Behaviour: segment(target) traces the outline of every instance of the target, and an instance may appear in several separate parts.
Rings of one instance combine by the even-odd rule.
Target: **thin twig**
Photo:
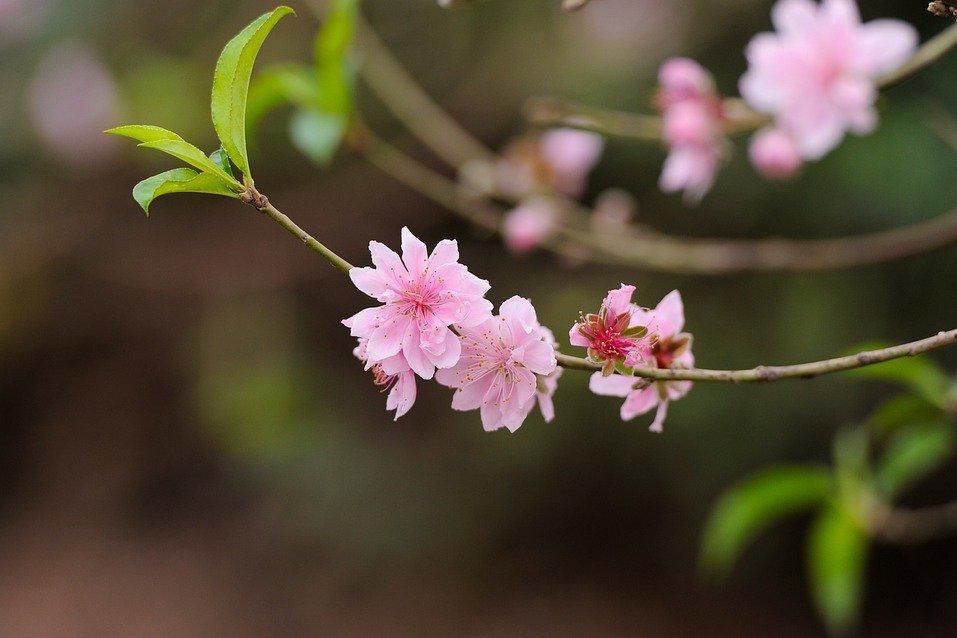
[[[897,544],[918,544],[947,535],[957,533],[957,501],[942,505],[912,510],[904,509],[897,509],[881,503],[870,504],[867,526],[872,535],[881,540]]]

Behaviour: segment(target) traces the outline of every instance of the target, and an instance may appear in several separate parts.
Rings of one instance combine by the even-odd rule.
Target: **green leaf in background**
[[[293,115],[290,122],[290,134],[293,144],[303,153],[317,164],[325,165],[332,159],[346,131],[347,121],[343,117],[312,110],[300,110]]]
[[[943,407],[946,403],[946,396],[950,384],[950,380],[947,375],[936,363],[926,356],[901,358],[874,365],[862,367],[850,373],[859,378],[883,380],[897,383],[909,388],[935,405]],[[887,344],[865,344],[855,352],[882,348]]]
[[[261,120],[271,111],[288,102],[302,108],[313,109],[318,104],[316,79],[312,69],[304,65],[287,64],[272,67],[260,73],[252,82],[247,101],[247,131],[253,136]]]
[[[249,88],[254,62],[265,39],[281,18],[295,12],[289,7],[281,6],[261,16],[244,29],[225,46],[216,65],[213,82],[211,108],[213,123],[223,147],[232,161],[246,177],[251,178],[246,143],[246,111]]]
[[[316,66],[316,79],[318,83],[318,107],[321,111],[346,116],[352,111],[353,74],[348,55],[354,39],[358,6],[357,0],[333,0],[325,17],[323,26],[318,33],[314,46]]]
[[[866,421],[865,425],[875,437],[886,437],[902,426],[936,420],[943,416],[940,409],[923,398],[909,394],[902,394],[888,400],[879,406]]]
[[[228,155],[223,148],[220,148],[209,155],[209,159],[212,161],[231,177],[235,178],[235,174],[233,170],[233,167],[229,159]]]
[[[867,536],[848,511],[836,505],[824,509],[813,524],[808,538],[807,551],[808,576],[812,597],[821,618],[831,635],[842,635],[854,628],[859,617],[863,590],[863,579],[868,547]]]
[[[243,186],[230,174],[198,148],[187,142],[181,140],[167,139],[141,143],[141,147],[159,150],[173,156],[202,171],[216,176],[237,191]]]
[[[876,470],[874,480],[877,491],[889,499],[895,497],[938,468],[953,454],[957,440],[953,428],[946,422],[941,421],[912,425],[901,429],[888,441],[884,454]]]
[[[162,140],[174,140],[183,141],[183,138],[177,134],[161,127],[149,125],[126,125],[109,129],[104,133],[115,135],[129,137],[142,143],[151,142]]]
[[[713,509],[704,531],[701,552],[701,566],[705,573],[716,576],[724,576],[729,572],[740,555],[753,538],[766,527],[784,517],[808,510],[820,504],[830,495],[833,488],[833,480],[829,469],[813,466],[771,468],[758,473],[732,488],[722,496]]]
[[[232,190],[219,178],[208,173],[200,173],[190,168],[178,168],[147,178],[136,185],[133,190],[133,196],[148,217],[150,204],[158,197],[166,194],[187,192],[213,194],[236,198],[239,196]]]

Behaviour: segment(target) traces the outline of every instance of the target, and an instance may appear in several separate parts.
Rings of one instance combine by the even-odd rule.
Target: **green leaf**
[[[878,407],[867,420],[865,426],[877,437],[886,437],[902,426],[911,424],[931,421],[939,418],[943,415],[940,409],[923,398],[909,394],[902,394],[888,400]]]
[[[169,139],[183,141],[182,137],[175,133],[166,129],[157,126],[147,125],[126,125],[105,130],[105,133],[120,136],[128,137],[141,142],[150,142]]]
[[[216,176],[226,183],[231,185],[235,190],[239,190],[243,187],[233,176],[228,173],[218,164],[207,156],[203,151],[189,143],[181,140],[163,139],[140,144],[141,147],[159,150],[176,157],[202,171]]]
[[[289,7],[281,6],[263,15],[251,23],[227,44],[221,54],[215,69],[212,92],[211,109],[214,127],[225,150],[232,161],[246,177],[251,178],[246,143],[246,118],[247,100],[253,65],[265,39],[281,18],[295,12]]]
[[[863,590],[863,579],[868,547],[866,533],[845,509],[834,505],[825,509],[813,524],[808,538],[807,557],[809,584],[818,613],[831,635],[842,635],[854,628],[859,617]]]
[[[333,0],[327,13],[322,27],[318,33],[315,43],[316,80],[318,85],[318,109],[324,112],[346,116],[351,113],[353,105],[353,71],[348,55],[354,39],[358,4],[357,0]]]
[[[906,357],[860,368],[851,372],[853,376],[860,378],[881,380],[893,382],[909,388],[935,405],[944,406],[946,402],[946,396],[950,381],[946,373],[933,361],[929,358],[924,356]],[[866,344],[861,350],[868,350],[879,349],[886,344]]]
[[[722,496],[713,509],[704,531],[701,550],[701,566],[707,574],[722,576],[727,574],[745,548],[764,528],[782,518],[814,507],[824,501],[832,491],[832,475],[826,468],[810,466],[795,466],[770,468],[754,475],[731,489]]]
[[[327,164],[333,157],[346,131],[347,123],[345,119],[339,116],[327,114],[312,110],[302,110],[295,113],[290,122],[290,133],[292,141],[297,148],[315,162],[321,165]]]
[[[231,176],[235,178],[235,176],[232,165],[224,149],[220,148],[209,155],[209,159]]]
[[[247,131],[252,135],[262,119],[271,111],[288,102],[303,108],[313,109],[318,105],[317,92],[318,86],[312,69],[304,65],[290,65],[273,66],[260,74],[252,81],[247,102]]]
[[[890,500],[938,468],[953,454],[957,440],[953,428],[945,422],[932,422],[912,425],[898,431],[888,442],[883,456],[875,474],[875,484],[878,491]]]
[[[133,196],[148,217],[151,203],[158,197],[167,194],[188,192],[214,194],[237,198],[237,194],[232,190],[219,178],[208,173],[200,173],[190,168],[178,168],[147,178],[136,185],[133,190]]]

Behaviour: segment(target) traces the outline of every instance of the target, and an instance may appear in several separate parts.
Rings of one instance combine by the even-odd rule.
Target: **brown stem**
[[[957,500],[943,505],[913,510],[893,508],[880,502],[870,505],[867,526],[873,536],[884,541],[897,544],[917,544],[951,534],[957,533]]]

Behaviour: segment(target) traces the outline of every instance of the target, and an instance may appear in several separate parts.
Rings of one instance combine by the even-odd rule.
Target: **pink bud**
[[[668,147],[687,145],[707,146],[712,144],[717,133],[718,121],[708,102],[701,100],[687,100],[672,105],[664,114],[664,124],[663,137]]]
[[[792,176],[801,168],[802,160],[798,149],[792,138],[782,130],[775,128],[766,128],[755,135],[751,143],[749,153],[751,161],[759,172],[766,177],[772,179],[784,179]]]
[[[604,149],[604,139],[597,134],[571,129],[554,129],[542,134],[540,145],[542,159],[554,172],[555,188],[561,192],[572,197],[577,197],[586,187],[588,174],[599,160]]]
[[[554,232],[558,221],[558,214],[553,202],[544,198],[536,198],[527,201],[508,213],[504,221],[503,230],[505,242],[509,249],[518,253],[528,252],[536,247]]]
[[[714,83],[710,74],[696,62],[688,58],[670,58],[659,69],[659,83],[667,103],[699,97],[716,92]]]

